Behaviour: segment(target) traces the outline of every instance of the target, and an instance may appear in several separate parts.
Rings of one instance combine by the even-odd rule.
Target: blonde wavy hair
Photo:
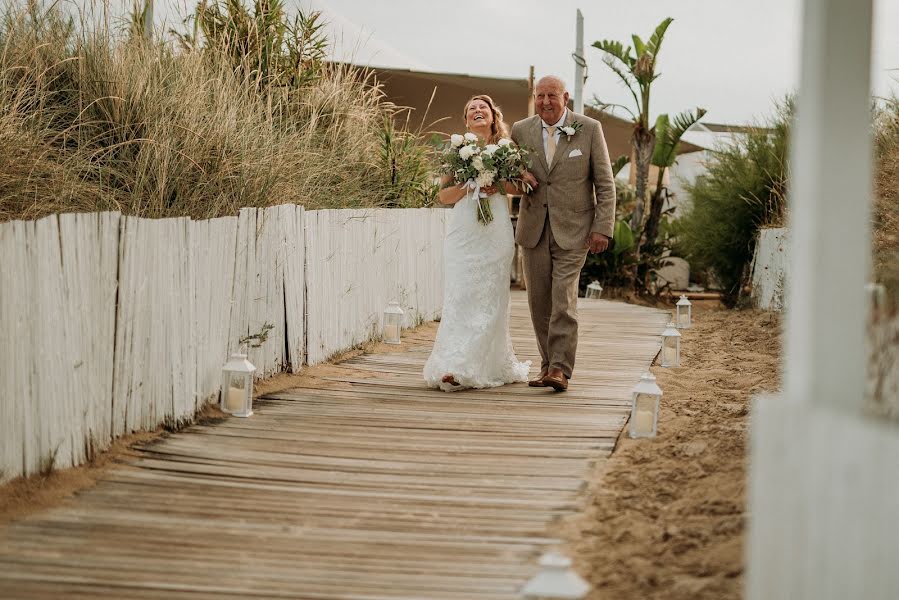
[[[493,118],[493,122],[491,125],[491,135],[487,142],[494,143],[502,138],[507,138],[510,136],[509,129],[503,118],[503,113],[490,96],[482,94],[478,94],[471,97],[466,103],[463,110],[463,122],[467,122],[467,111],[471,103],[476,100],[484,101],[490,108]]]

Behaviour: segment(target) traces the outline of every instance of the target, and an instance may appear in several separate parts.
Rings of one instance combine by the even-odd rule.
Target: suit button
[[[552,184],[552,182],[547,182],[547,186],[551,186]]]

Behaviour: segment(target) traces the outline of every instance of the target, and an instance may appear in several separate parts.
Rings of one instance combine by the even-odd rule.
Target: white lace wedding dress
[[[429,387],[452,391],[470,388],[496,387],[507,383],[527,381],[531,361],[519,362],[514,353],[509,332],[510,272],[514,248],[513,234],[506,196],[498,193],[488,197],[494,219],[487,226],[477,220],[476,201],[470,194],[454,205],[449,218],[444,245],[444,296],[442,317],[432,352],[424,368],[423,375]],[[452,374],[459,386],[441,382],[446,374]]]

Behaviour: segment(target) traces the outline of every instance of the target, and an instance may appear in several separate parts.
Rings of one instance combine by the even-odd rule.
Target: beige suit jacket
[[[560,137],[552,165],[547,164],[543,147],[542,120],[536,115],[517,122],[512,127],[511,136],[515,143],[532,151],[531,170],[539,184],[535,190],[522,198],[516,233],[516,242],[526,248],[534,248],[539,241],[548,217],[553,236],[560,247],[566,250],[585,248],[589,232],[597,232],[612,238],[614,226],[616,201],[614,180],[601,124],[597,121],[569,110],[564,125],[569,125],[576,120],[583,125],[570,139],[563,133]]]

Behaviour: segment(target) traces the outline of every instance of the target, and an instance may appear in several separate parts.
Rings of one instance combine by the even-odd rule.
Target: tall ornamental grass
[[[140,26],[110,27],[108,19],[74,18],[58,4],[46,5],[33,2],[8,4],[0,20],[0,220],[35,218],[57,212],[111,210],[148,217],[187,216],[202,218],[233,214],[240,208],[297,202],[310,208],[376,206],[421,206],[431,199],[429,147],[397,124],[397,111],[365,70],[323,61],[325,44],[317,14],[288,17],[279,3],[265,2],[248,9],[235,0],[198,6],[193,28],[159,41],[147,41]],[[214,7],[220,28],[209,22]]]

